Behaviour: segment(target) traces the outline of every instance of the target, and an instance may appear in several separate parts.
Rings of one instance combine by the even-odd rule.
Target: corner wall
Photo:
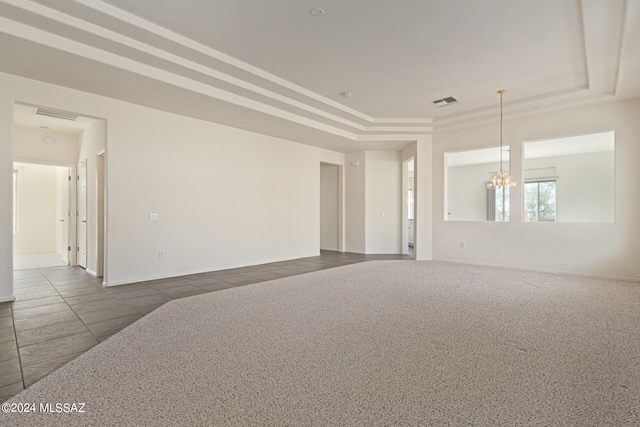
[[[104,120],[93,120],[89,126],[84,130],[80,136],[80,148],[77,162],[86,162],[87,180],[87,254],[87,271],[95,275],[100,275],[101,272],[99,256],[100,252],[98,248],[98,230],[99,224],[98,213],[98,186],[97,163],[98,152],[105,149],[106,137],[106,124]]]
[[[401,227],[402,223],[401,216],[402,209],[401,200],[401,187],[402,165],[401,152],[391,151],[366,151],[366,181],[365,188],[366,208],[365,212],[366,218],[366,254],[400,254],[402,249]]]
[[[422,136],[417,139],[415,146],[415,173],[414,177],[415,221],[415,260],[433,260],[433,208],[434,186],[434,175],[433,138],[430,134],[429,136]]]
[[[164,112],[108,98],[6,74],[0,74],[0,176],[4,177],[0,182],[0,297],[12,298],[11,234],[12,110],[14,101],[49,107],[107,120],[107,151],[108,223],[107,227],[108,263],[106,272],[109,285],[319,255],[320,194],[320,162],[344,165],[344,154]],[[158,213],[159,221],[149,221],[149,213]],[[87,159],[98,154],[89,149]]]
[[[345,155],[345,228],[346,232],[345,237],[346,251],[356,253],[366,253],[365,241],[366,231],[366,225],[365,216],[366,208],[365,183],[366,177],[365,173],[366,163],[365,152],[354,152]],[[353,162],[359,162],[356,167]]]
[[[402,250],[402,206],[401,201],[402,153],[398,151],[368,151],[345,154],[345,177],[346,185],[345,196],[346,230],[346,252],[369,254],[399,254]],[[358,162],[357,166],[352,164]]]
[[[320,189],[320,249],[323,250],[338,251],[340,247],[339,243],[340,237],[340,208],[339,198],[340,194],[339,188],[340,180],[339,174],[340,170],[339,166],[322,163],[320,166],[320,174],[321,178]]]
[[[13,179],[13,98],[9,91],[5,91],[5,82],[0,82],[0,129],[0,302],[11,301],[15,299],[13,293],[13,257],[12,253],[13,249],[13,191],[12,187]]]
[[[320,161],[342,164],[341,154],[267,136],[139,107],[127,106],[109,116],[109,132],[107,172],[108,190],[108,282],[115,283],[179,275],[318,255],[320,244]],[[151,213],[159,214],[157,222],[148,220]]]

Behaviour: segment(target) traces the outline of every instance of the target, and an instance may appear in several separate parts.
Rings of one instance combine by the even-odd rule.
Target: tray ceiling
[[[253,2],[188,0],[178,1],[81,0],[61,2],[14,0],[0,0],[0,71],[113,97],[147,106],[342,151],[366,149],[399,149],[420,135],[450,128],[496,120],[497,102],[496,89],[505,88],[505,118],[582,104],[640,96],[640,3],[631,1],[563,0],[514,1],[510,0],[445,1],[437,0],[354,0],[347,2],[284,0]],[[454,95],[460,101],[439,109],[431,101]],[[310,12],[315,6],[325,10],[324,16],[314,17]]]

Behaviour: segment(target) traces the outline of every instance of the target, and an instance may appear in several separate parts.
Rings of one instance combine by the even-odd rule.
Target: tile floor
[[[53,252],[49,252],[47,253],[23,254],[14,254],[13,259],[13,270],[38,269],[59,266],[65,266],[67,265],[60,254]]]
[[[14,284],[16,302],[0,303],[0,402],[6,400],[160,306],[169,300],[331,268],[378,259],[412,259],[408,256],[396,255],[365,255],[322,251],[321,256],[234,269],[217,271],[113,287],[102,288],[101,281],[77,267],[59,267],[14,271]]]

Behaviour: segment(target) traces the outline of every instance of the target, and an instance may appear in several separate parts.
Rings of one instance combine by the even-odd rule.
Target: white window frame
[[[540,183],[546,183],[553,182],[555,185],[555,191],[554,193],[556,209],[554,213],[554,221],[541,221],[538,219],[537,221],[525,220],[523,216],[523,222],[531,223],[538,222],[557,222],[557,206],[558,202],[557,185],[557,177],[550,177],[546,178],[542,177],[540,178],[536,178],[526,179],[523,185],[523,214],[525,216],[527,212],[525,204],[526,202],[526,197],[524,191],[524,186],[527,184],[531,184],[535,183],[538,187],[538,200],[537,204],[538,210],[537,214],[539,219],[540,211]]]

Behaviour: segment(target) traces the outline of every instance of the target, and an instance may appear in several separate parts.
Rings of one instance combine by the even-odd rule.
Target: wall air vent
[[[71,121],[75,121],[79,116],[75,114],[63,111],[39,107],[37,107],[34,114],[38,115],[67,120]]]
[[[434,105],[437,107],[442,107],[455,103],[459,102],[456,98],[452,97],[447,97],[445,98],[433,101]]]

